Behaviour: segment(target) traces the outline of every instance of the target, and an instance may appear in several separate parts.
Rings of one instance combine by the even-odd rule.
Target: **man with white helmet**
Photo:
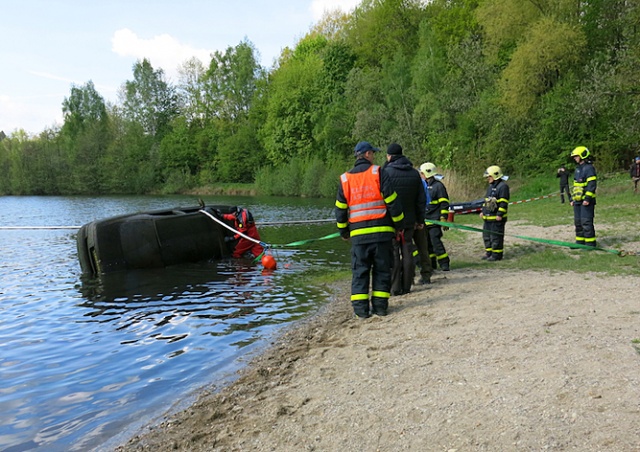
[[[484,176],[489,184],[480,216],[484,220],[483,229],[483,240],[485,248],[485,254],[481,259],[489,261],[497,261],[502,260],[504,252],[504,234],[510,195],[510,190],[506,182],[509,176],[505,176],[499,166],[493,165],[488,167],[484,173]]]
[[[426,204],[425,218],[427,243],[432,268],[435,269],[439,266],[442,271],[450,271],[450,259],[442,241],[443,229],[440,225],[432,223],[429,220],[447,221],[449,206],[449,197],[446,188],[442,182],[443,176],[437,173],[437,166],[429,161],[420,165],[420,172],[423,178],[425,184]]]
[[[574,209],[574,223],[576,235],[575,239],[577,244],[596,247],[596,235],[594,225],[594,215],[596,200],[597,177],[595,169],[591,161],[589,150],[583,146],[578,146],[572,151],[571,156],[576,163],[576,167],[574,175],[573,195],[571,203]]]

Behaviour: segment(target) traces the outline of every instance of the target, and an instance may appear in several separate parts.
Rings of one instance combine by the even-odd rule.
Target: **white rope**
[[[199,212],[203,213],[219,224],[223,226],[229,230],[233,232],[248,240],[258,244],[266,248],[270,246],[265,243],[248,236],[226,224],[225,222],[215,217],[215,216],[204,210],[200,210]]]

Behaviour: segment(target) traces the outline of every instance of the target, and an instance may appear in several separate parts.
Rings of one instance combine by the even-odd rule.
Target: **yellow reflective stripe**
[[[416,250],[414,252],[413,250],[412,256],[414,257],[418,256],[419,252],[420,251]]]
[[[501,250],[493,249],[492,252],[495,253],[503,253],[503,250]]]
[[[368,300],[369,298],[368,292],[367,294],[352,294],[351,296],[351,300],[354,301]]]
[[[351,237],[369,234],[387,232],[395,233],[395,228],[388,226],[379,226],[377,227],[371,227],[367,228],[355,229],[350,232]]]
[[[438,201],[441,202],[449,202],[448,198],[439,198]]]
[[[586,180],[587,182],[594,181],[596,180],[596,176],[590,176],[592,177],[588,177]]]
[[[581,237],[576,236],[575,239],[575,240],[579,242],[581,241],[585,241],[585,239]]]
[[[394,201],[397,197],[397,193],[394,191],[390,196],[384,199],[384,202],[388,204]]]
[[[498,209],[498,211],[507,213],[505,212],[507,212],[507,209],[501,207]]]
[[[352,220],[360,217],[374,215],[378,215],[384,213],[386,213],[386,210],[383,206],[382,208],[365,210],[359,211],[354,212],[352,211],[349,212],[349,219]]]
[[[445,254],[439,255],[438,254],[437,259],[440,260],[445,258],[448,257],[448,253],[443,253]]]
[[[498,217],[494,216],[483,216],[483,219],[486,220],[494,220]]]
[[[585,191],[585,196],[589,196],[593,198],[597,197],[596,196],[596,194],[592,192],[587,191],[586,193]]]
[[[586,187],[587,183],[588,182],[583,182],[583,183],[575,181],[574,182],[574,187]]]
[[[393,222],[396,223],[397,223],[403,220],[404,218],[404,213],[401,213],[400,215],[396,217],[392,217]]]
[[[585,238],[584,241],[587,242],[596,242],[596,237],[591,237],[593,238]]]
[[[337,227],[341,229],[343,229],[348,227],[348,223],[337,223]]]
[[[449,213],[448,209],[443,209],[440,212],[442,217],[443,216],[448,216],[448,211]]]
[[[390,293],[388,292],[376,291],[372,291],[372,295],[373,297],[384,298],[390,298]]]
[[[386,207],[383,201],[382,200],[378,200],[374,201],[352,205],[351,210],[356,210],[380,207]]]
[[[337,200],[336,201],[335,206],[340,209],[346,210],[348,208],[348,204],[346,203],[341,202]]]
[[[501,199],[497,199],[498,204],[499,202],[503,202],[508,203],[509,201],[508,199],[504,198],[499,198]]]

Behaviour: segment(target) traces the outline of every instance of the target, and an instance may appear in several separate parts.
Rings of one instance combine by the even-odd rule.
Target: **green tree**
[[[168,131],[170,123],[178,114],[178,99],[175,87],[165,80],[163,69],[154,70],[147,58],[135,63],[133,67],[133,80],[125,82],[121,91],[122,110],[124,118],[130,121],[139,123],[145,133],[156,138],[158,143]]]

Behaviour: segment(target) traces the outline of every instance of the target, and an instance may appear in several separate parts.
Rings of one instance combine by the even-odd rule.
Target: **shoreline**
[[[310,318],[284,329],[264,351],[252,358],[231,385],[214,394],[203,393],[191,407],[145,429],[115,449],[120,452],[156,450],[222,451],[259,450],[297,451],[302,450],[434,450],[637,450],[640,446],[639,406],[640,394],[640,310],[635,303],[640,277],[605,277],[564,273],[501,270],[496,272],[488,268],[436,272],[431,286],[415,286],[410,294],[391,298],[389,316],[354,320],[348,298],[349,282],[336,283],[331,300]],[[576,298],[576,281],[585,296]]]

